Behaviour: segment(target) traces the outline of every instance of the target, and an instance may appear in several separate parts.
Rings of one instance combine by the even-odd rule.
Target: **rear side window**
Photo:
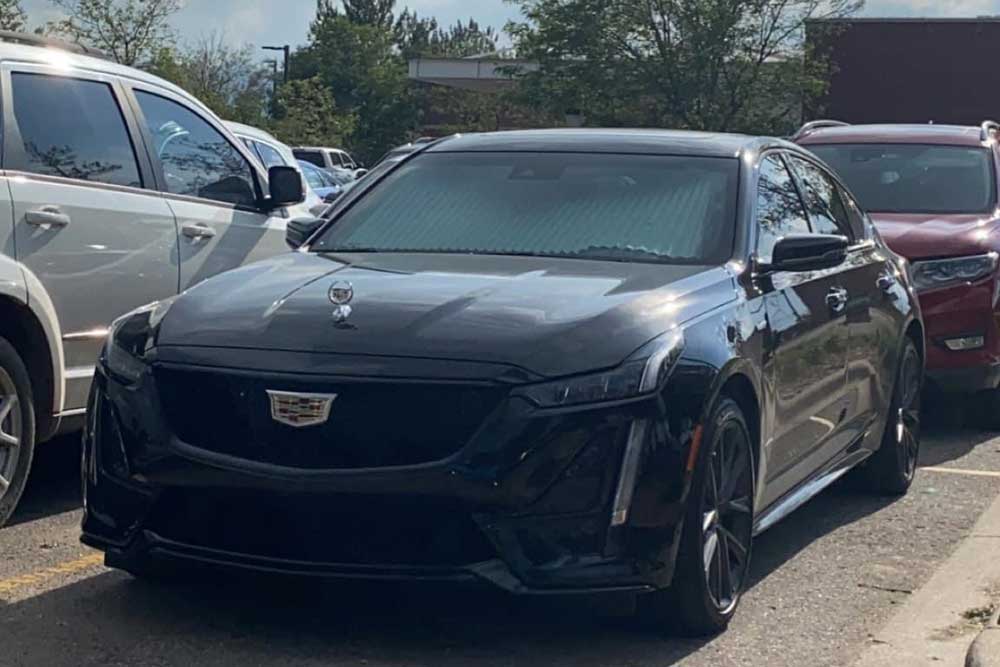
[[[326,166],[321,152],[317,151],[299,150],[295,150],[294,154],[296,158],[313,164],[320,167],[324,167]]]
[[[794,156],[790,156],[790,161],[800,177],[803,189],[803,196],[810,215],[813,231],[820,234],[840,234],[852,237],[851,226],[846,209],[835,181],[820,168],[809,162]]]
[[[142,187],[142,182],[133,147],[124,119],[110,86],[106,83],[46,75],[14,73],[12,77],[13,108],[21,138],[21,146],[12,146],[8,153],[7,165],[10,169],[34,173],[123,186]]]
[[[153,149],[162,164],[166,190],[171,193],[208,199],[230,204],[252,206],[257,202],[251,166],[230,142],[206,121],[182,105],[154,94],[135,91],[153,141]]]
[[[773,249],[778,240],[789,234],[809,234],[810,229],[806,213],[792,177],[780,157],[772,154],[762,159],[757,195],[757,220],[759,232],[757,251],[758,257],[762,262],[769,263],[772,258]]]

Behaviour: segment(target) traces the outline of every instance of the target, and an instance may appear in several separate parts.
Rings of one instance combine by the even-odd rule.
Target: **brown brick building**
[[[808,28],[808,40],[822,53],[827,53],[836,67],[826,99],[807,105],[806,117],[828,117],[854,123],[873,122],[898,122],[979,124],[983,119],[1000,117],[1000,17],[984,17],[975,19],[854,19],[812,22]]]

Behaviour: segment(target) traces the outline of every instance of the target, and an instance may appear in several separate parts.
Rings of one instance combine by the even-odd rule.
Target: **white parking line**
[[[949,474],[986,477],[1000,478],[1000,471],[973,470],[941,467],[924,467],[920,469],[924,471]]]

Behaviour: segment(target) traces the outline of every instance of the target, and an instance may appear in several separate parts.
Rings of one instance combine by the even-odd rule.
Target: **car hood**
[[[981,254],[997,247],[999,242],[998,231],[1000,220],[996,215],[871,214],[881,235],[893,251],[910,259],[920,259]]]
[[[180,296],[162,322],[156,343],[161,346],[197,346],[465,360],[510,364],[544,376],[558,376],[617,365],[638,348],[672,326],[735,298],[732,275],[722,267],[650,264],[522,257],[427,254],[359,254],[330,256],[312,253],[290,253],[212,278]],[[339,324],[334,321],[329,289],[337,281],[351,282],[354,294],[349,319]]]

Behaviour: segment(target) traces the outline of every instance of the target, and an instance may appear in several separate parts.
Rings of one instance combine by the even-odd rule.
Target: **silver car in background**
[[[3,145],[0,202],[0,526],[12,514],[27,480],[36,443],[81,426],[96,361],[115,318],[144,304],[170,297],[220,272],[286,251],[285,229],[303,195],[301,175],[288,165],[267,169],[243,142],[237,139],[207,107],[177,86],[144,72],[116,64],[89,50],[35,36],[1,33],[0,38],[0,86]]]

